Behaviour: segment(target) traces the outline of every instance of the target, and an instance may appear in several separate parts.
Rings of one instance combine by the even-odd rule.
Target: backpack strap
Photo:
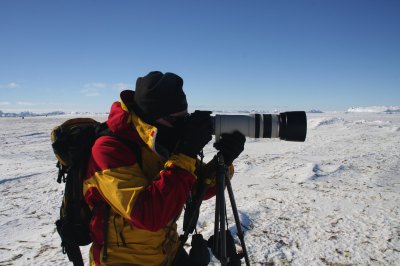
[[[108,257],[108,219],[110,212],[110,206],[106,203],[104,203],[104,219],[103,223],[104,227],[104,242],[103,251],[103,255],[102,257],[103,261],[106,261]]]
[[[75,266],[84,266],[82,255],[79,246],[78,242],[73,242],[64,238],[66,233],[70,234],[77,233],[82,237],[79,241],[84,241],[85,244],[90,243],[88,239],[83,236],[89,235],[85,233],[85,227],[79,226],[80,224],[76,219],[81,216],[83,204],[83,199],[81,195],[82,187],[82,182],[79,176],[79,169],[71,167],[67,168],[59,163],[58,162],[59,172],[58,182],[65,181],[64,200],[68,199],[62,203],[64,207],[66,201],[70,207],[64,209],[66,217],[73,217],[68,220],[61,219],[56,221],[56,228],[60,235],[62,241],[61,244],[64,255],[67,254],[68,258],[73,264]],[[63,217],[63,214],[59,215]]]

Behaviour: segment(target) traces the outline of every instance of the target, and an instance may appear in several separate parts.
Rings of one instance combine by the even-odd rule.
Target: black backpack
[[[54,128],[51,133],[52,146],[54,153],[57,158],[58,176],[57,183],[65,182],[65,187],[63,199],[60,209],[60,217],[56,222],[56,227],[61,239],[61,244],[64,254],[67,254],[69,259],[75,265],[83,265],[83,261],[79,246],[89,245],[92,241],[89,230],[90,223],[93,213],[84,200],[83,195],[83,180],[86,174],[88,162],[91,152],[92,147],[97,138],[108,135],[116,138],[122,142],[133,150],[141,167],[140,147],[136,144],[116,136],[112,132],[108,127],[106,123],[102,123],[90,118],[77,118],[67,120],[61,125]],[[105,257],[106,255],[106,240],[105,242]]]

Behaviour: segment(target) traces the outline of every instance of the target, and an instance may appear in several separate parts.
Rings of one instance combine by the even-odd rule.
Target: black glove
[[[243,254],[238,254],[236,248],[235,244],[234,239],[229,229],[227,229],[226,232],[226,254],[229,259],[227,266],[240,266],[241,264],[241,258],[243,258]],[[219,249],[217,251],[214,246],[215,236],[213,235],[208,239],[207,244],[216,258],[219,260],[221,259],[221,232],[219,232],[218,245]]]
[[[189,253],[189,257],[190,263],[189,265],[198,266],[204,266],[209,264],[210,262],[210,254],[208,250],[207,243],[208,242],[202,238],[204,237],[200,234],[193,234],[192,236],[192,240],[191,245],[192,247]]]
[[[244,149],[244,146],[246,139],[244,135],[238,131],[234,131],[233,133],[225,133],[221,134],[220,140],[216,143],[214,145],[215,148],[221,152],[223,156],[225,161],[225,165],[231,165],[233,161],[237,158]]]
[[[211,117],[211,112],[207,111],[196,111],[191,114],[185,123],[182,130],[182,136],[177,146],[176,151],[187,155],[191,157],[196,158],[197,155],[203,148],[212,138],[213,127]]]

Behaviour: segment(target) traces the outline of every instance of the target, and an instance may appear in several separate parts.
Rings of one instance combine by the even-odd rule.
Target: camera
[[[303,111],[292,111],[290,112],[285,112],[277,114],[261,114],[257,113],[246,115],[217,114],[212,117],[214,128],[213,133],[218,140],[222,133],[231,133],[234,131],[240,131],[243,135],[254,138],[278,138],[282,140],[304,142],[306,138],[307,128],[307,122],[306,113]]]

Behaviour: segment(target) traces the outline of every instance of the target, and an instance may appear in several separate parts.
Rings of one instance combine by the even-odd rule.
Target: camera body
[[[307,122],[306,113],[303,111],[295,111],[291,112],[286,112],[278,114],[258,114],[258,113],[246,115],[220,115],[218,114],[213,117],[214,134],[218,140],[219,136],[224,133],[230,133],[234,131],[240,131],[243,135],[254,138],[278,138],[282,140],[304,142],[306,138],[307,128]]]

